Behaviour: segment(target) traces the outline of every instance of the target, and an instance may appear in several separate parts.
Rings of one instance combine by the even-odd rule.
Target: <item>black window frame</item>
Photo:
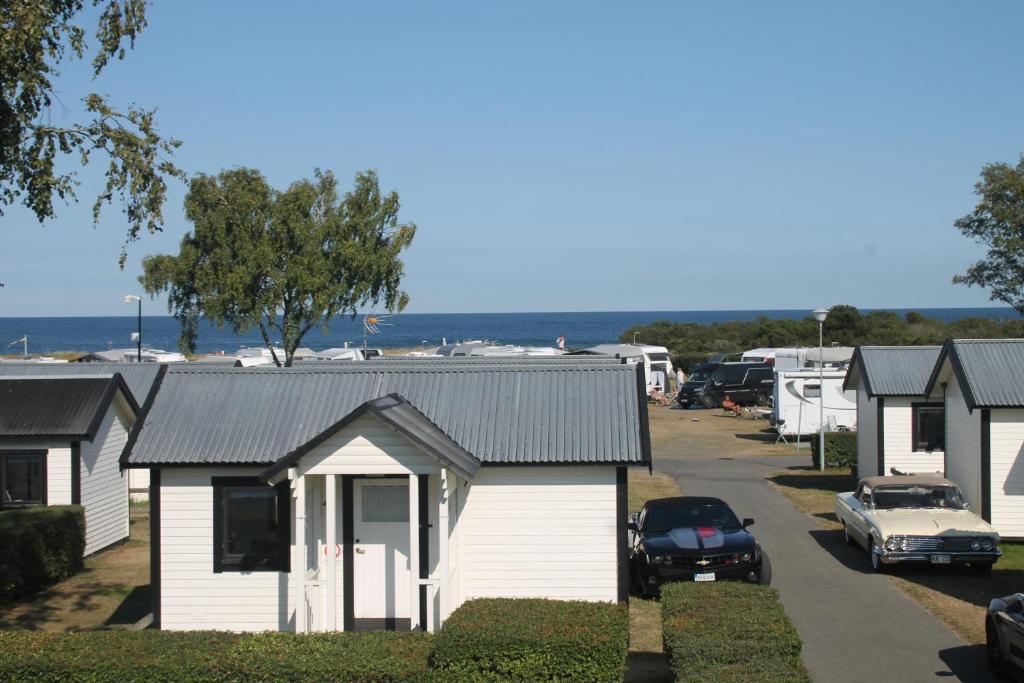
[[[238,572],[290,572],[291,538],[291,513],[289,481],[285,481],[272,487],[255,477],[211,477],[213,491],[213,573]],[[277,557],[258,563],[245,562],[242,558],[226,555],[224,551],[224,536],[226,520],[225,507],[228,498],[225,494],[226,490],[235,488],[272,488],[276,494],[278,523],[277,530],[279,553]]]
[[[44,506],[48,505],[48,478],[47,463],[48,449],[1,449],[0,454],[0,509],[16,509],[20,508]],[[18,502],[14,503],[4,500],[3,492],[6,491],[6,459],[10,456],[34,456],[40,458],[41,497],[40,501]]]
[[[931,402],[911,403],[912,414],[911,424],[912,452],[922,452],[931,453],[937,451],[945,452],[945,423],[944,404]],[[938,422],[940,426],[939,433],[941,441],[938,446],[928,448],[928,444],[921,442],[921,431],[919,427],[919,422],[922,408],[929,412],[938,413]]]

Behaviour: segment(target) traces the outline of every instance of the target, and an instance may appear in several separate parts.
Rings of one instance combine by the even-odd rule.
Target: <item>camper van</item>
[[[798,370],[777,370],[775,374],[772,420],[782,435],[816,434],[820,426],[819,417],[822,406],[827,430],[831,428],[855,429],[857,416],[856,390],[844,391],[843,384],[846,374],[845,370],[825,369],[820,380],[818,369],[802,369]]]
[[[691,405],[702,405],[708,408],[720,407],[726,396],[735,403],[742,405],[766,405],[772,393],[772,385],[774,378],[772,367],[766,363],[727,362],[725,363],[712,363],[696,366],[687,381],[680,389],[676,397],[677,402],[685,408]]]
[[[667,392],[669,388],[668,379],[674,375],[670,354],[667,347],[636,344],[601,344],[584,350],[588,354],[602,354],[625,359],[628,364],[643,363],[645,369],[646,389],[648,393],[655,388]]]

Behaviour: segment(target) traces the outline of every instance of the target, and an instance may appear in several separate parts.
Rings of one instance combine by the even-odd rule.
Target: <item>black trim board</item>
[[[81,505],[81,442],[75,441],[71,443],[71,501],[73,505]]]
[[[877,399],[876,431],[877,445],[877,475],[881,476],[885,475],[884,439],[884,397],[879,396]]]
[[[419,562],[418,575],[420,579],[426,579],[429,575],[429,533],[431,526],[429,519],[429,475],[419,474],[417,478],[418,494],[418,526]],[[419,625],[421,630],[425,630],[427,619],[427,586],[419,585]]]
[[[153,619],[153,627],[159,629],[161,625],[161,477],[161,469],[152,469],[150,473],[149,503],[150,515],[150,586],[151,608]]]
[[[643,363],[637,363],[636,367],[638,399],[638,415],[640,420],[641,462],[635,464],[647,464],[649,473],[653,474],[653,463],[646,388],[646,377]],[[605,464],[616,464],[614,463],[601,463]]]
[[[981,508],[981,516],[987,522],[991,523],[992,518],[991,513],[991,410],[983,409],[981,413],[980,428]]]
[[[616,533],[617,555],[617,598],[619,602],[629,603],[630,583],[627,542],[628,494],[628,472],[626,467],[622,466],[616,468]]]
[[[942,391],[942,404],[944,408],[944,437],[943,460],[943,476],[945,477],[948,471],[948,449],[947,445],[949,441],[949,427],[948,408],[946,405],[946,395],[947,383],[943,382],[941,385]]]
[[[349,632],[356,630],[356,621],[354,615],[354,515],[353,482],[356,477],[352,475],[341,475],[342,490],[341,494],[342,514],[342,537],[343,551],[342,555],[343,575],[342,597],[343,607],[343,630]]]

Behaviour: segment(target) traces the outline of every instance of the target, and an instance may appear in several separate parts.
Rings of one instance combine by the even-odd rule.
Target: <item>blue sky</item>
[[[235,166],[255,166],[280,188],[318,168],[333,169],[346,185],[359,169],[377,168],[384,188],[399,190],[403,219],[416,222],[420,231],[405,258],[411,312],[810,308],[844,302],[863,307],[929,307],[989,305],[986,292],[949,283],[982,253],[951,225],[974,206],[973,185],[984,162],[1015,161],[1024,148],[1024,56],[1018,48],[1024,5],[1017,2],[704,3],[490,2],[247,2],[157,2],[135,51],[91,84],[84,68],[67,68],[59,88],[70,121],[79,97],[94,88],[118,103],[157,107],[161,131],[185,141],[176,159],[187,171],[212,173]],[[121,295],[134,290],[143,255],[173,251],[189,226],[180,209],[185,186],[172,187],[165,232],[131,244],[125,272],[116,263],[125,228],[122,216],[109,208],[95,231],[88,211],[100,179],[93,170],[82,173],[81,205],[60,208],[58,219],[42,227],[24,210],[10,209],[2,219],[8,237],[0,254],[1,315],[129,315]],[[146,302],[147,313],[165,312],[165,306]]]

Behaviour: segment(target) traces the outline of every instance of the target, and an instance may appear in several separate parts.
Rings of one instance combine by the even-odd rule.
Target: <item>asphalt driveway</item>
[[[706,495],[720,497],[730,503],[739,517],[753,517],[757,522],[752,529],[773,562],[773,581],[787,612],[804,640],[803,659],[817,682],[828,683],[875,681],[911,682],[940,680],[991,681],[982,649],[969,646],[940,621],[890,583],[888,577],[872,573],[865,554],[844,545],[839,532],[823,529],[812,518],[797,510],[763,477],[792,465],[807,465],[808,457],[672,458],[655,455],[655,469],[677,478],[685,495]]]

